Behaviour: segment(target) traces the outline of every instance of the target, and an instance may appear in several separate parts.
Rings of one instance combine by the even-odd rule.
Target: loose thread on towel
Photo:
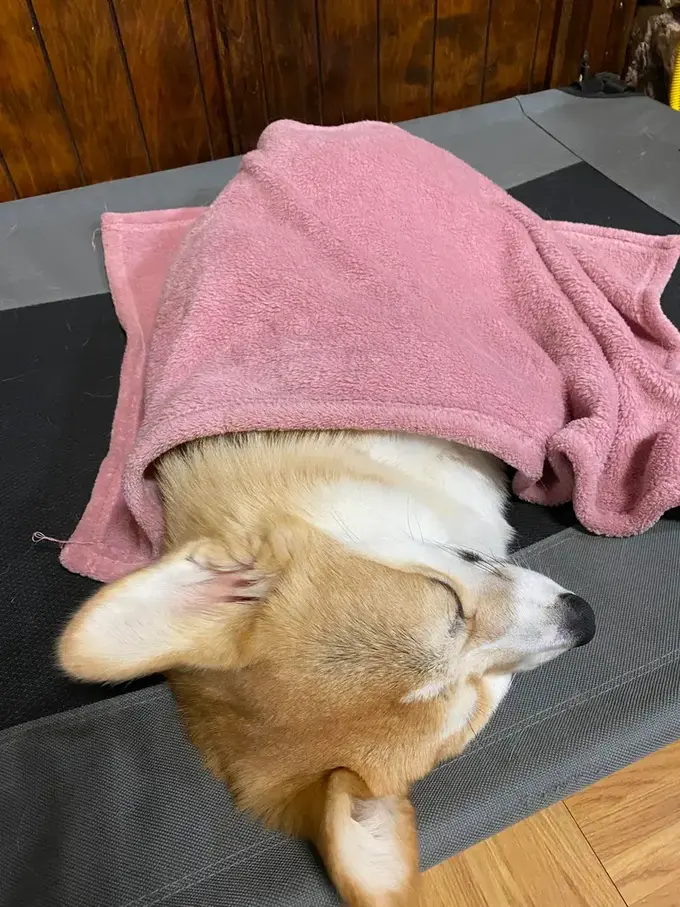
[[[71,545],[76,545],[86,547],[91,547],[93,543],[81,542],[77,542],[66,540],[62,540],[48,536],[39,531],[35,531],[31,537],[32,543],[39,543],[45,541],[57,544],[63,546],[68,544]]]
[[[101,234],[101,228],[96,228],[93,232],[91,240],[91,245],[93,250],[96,250],[95,238],[98,233]]]

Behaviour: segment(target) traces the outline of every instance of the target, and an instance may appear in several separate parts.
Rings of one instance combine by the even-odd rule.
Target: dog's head
[[[269,524],[240,533],[225,519],[191,521],[184,511],[175,530],[171,529],[169,553],[153,565],[102,589],[74,615],[60,640],[60,662],[71,675],[89,681],[120,681],[158,671],[167,671],[191,736],[213,771],[228,782],[239,804],[277,827],[315,841],[341,894],[352,905],[406,904],[417,872],[417,847],[409,787],[443,759],[455,755],[481,729],[507,689],[512,672],[528,669],[588,640],[595,630],[588,605],[542,575],[456,548],[444,551],[435,568],[418,563],[385,564],[359,554],[302,518],[273,516]]]

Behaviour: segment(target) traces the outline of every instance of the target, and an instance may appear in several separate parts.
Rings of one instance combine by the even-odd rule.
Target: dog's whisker
[[[501,568],[508,562],[492,554],[480,551],[469,547],[463,548],[438,542],[429,542],[442,550],[454,556],[461,557],[467,560],[475,566],[491,575],[498,577],[502,577]],[[464,555],[468,555],[467,559]]]

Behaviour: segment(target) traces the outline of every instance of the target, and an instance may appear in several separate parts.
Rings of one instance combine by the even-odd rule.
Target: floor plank
[[[566,805],[595,853],[630,907],[660,907],[669,904],[680,904],[680,742],[656,753],[567,800]]]
[[[673,822],[680,814],[680,741],[583,790],[565,801],[577,823],[600,858],[606,861],[666,827],[670,818]]]
[[[678,907],[679,899],[679,885],[677,880],[673,880],[661,888],[656,889],[647,896],[636,901],[631,907]]]
[[[635,846],[622,851],[618,856],[607,863],[607,870],[629,907],[636,907],[646,899],[651,899],[656,892],[671,885],[675,887],[676,904],[680,904],[680,819]]]
[[[468,907],[545,907],[552,904],[561,907],[626,907],[625,902],[604,870],[565,805],[560,803],[483,842],[423,875],[419,907],[451,907],[456,904]]]

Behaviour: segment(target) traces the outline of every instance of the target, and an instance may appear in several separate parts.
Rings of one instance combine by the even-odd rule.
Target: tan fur
[[[388,484],[395,482],[394,469],[370,461],[352,446],[350,434],[261,434],[197,442],[163,457],[156,472],[165,507],[167,557],[207,563],[227,591],[232,575],[244,570],[263,603],[255,607],[241,600],[216,612],[210,606],[181,617],[170,631],[172,644],[143,663],[143,671],[166,670],[188,733],[212,772],[229,784],[239,806],[256,814],[271,826],[314,840],[341,895],[354,907],[394,907],[410,903],[417,876],[417,845],[408,788],[441,760],[456,755],[485,724],[493,707],[483,672],[457,678],[442,696],[406,704],[403,698],[437,674],[442,655],[437,629],[455,607],[451,594],[420,569],[387,567],[352,553],[300,517],[300,503],[316,485],[351,478]],[[407,869],[398,891],[377,894],[361,887],[338,855],[340,843],[361,800],[369,805],[377,798],[388,798],[394,812],[398,851]],[[101,591],[74,618],[61,640],[60,660],[71,674],[90,679],[116,679],[116,668],[97,667],[86,632],[92,613],[135,578],[128,578]],[[459,587],[469,629],[461,647],[501,636],[510,618],[499,581],[490,576],[483,596]],[[447,740],[441,738],[446,716],[464,694],[474,705],[465,726]]]

